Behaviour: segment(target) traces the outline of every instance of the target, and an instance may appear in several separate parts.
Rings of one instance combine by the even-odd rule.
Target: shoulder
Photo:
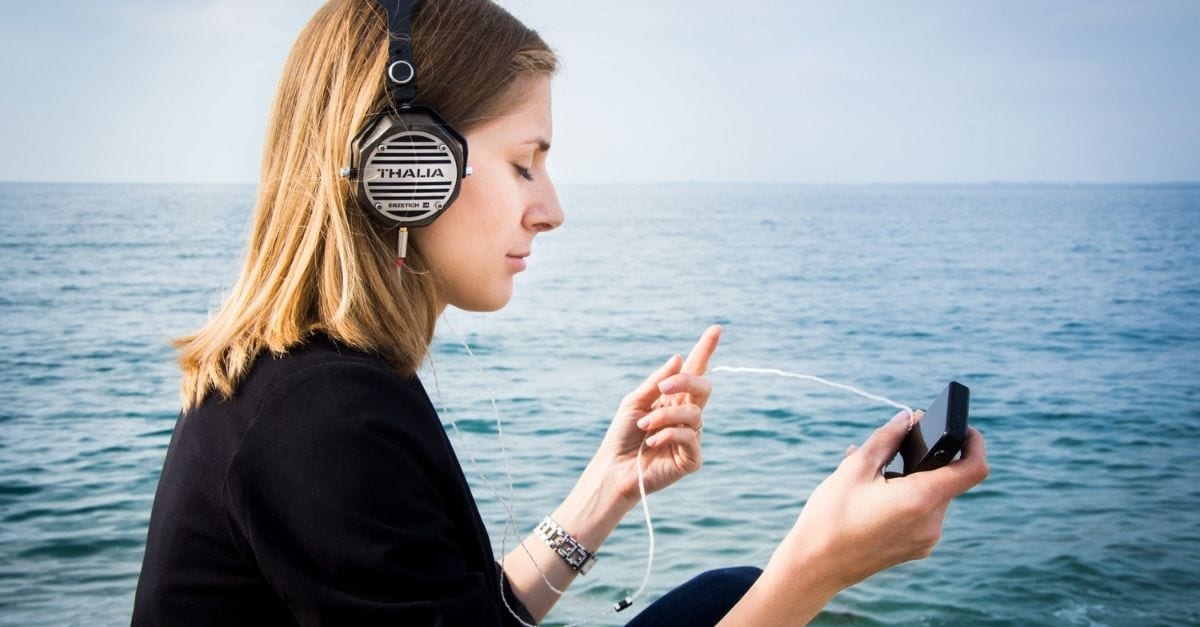
[[[324,438],[350,434],[363,429],[384,430],[393,434],[406,431],[423,439],[435,436],[438,440],[444,432],[422,385],[416,377],[404,377],[397,373],[377,354],[344,345],[319,334],[281,355],[260,356],[238,392],[251,412],[246,438],[270,436],[270,432],[284,431],[287,439],[293,441],[306,436]]]
[[[388,383],[389,391],[413,393],[422,398],[424,394],[419,381],[414,377],[403,377],[388,365],[382,357],[375,353],[337,342],[323,335],[314,335],[282,354],[265,353],[257,358],[240,389],[245,395],[255,393],[268,395],[277,393],[279,388],[295,388],[324,378],[335,377],[346,379],[365,377]]]

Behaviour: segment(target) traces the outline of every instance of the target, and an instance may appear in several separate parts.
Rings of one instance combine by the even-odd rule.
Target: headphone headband
[[[403,108],[415,99],[417,91],[415,68],[412,52],[411,31],[412,12],[417,0],[397,0],[390,2],[386,0],[377,0],[378,4],[388,13],[389,52],[388,65],[389,91],[392,102],[398,108]]]

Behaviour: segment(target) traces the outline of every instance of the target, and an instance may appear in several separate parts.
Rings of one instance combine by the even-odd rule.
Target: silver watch
[[[535,528],[535,533],[573,569],[581,575],[586,575],[598,558],[595,554],[584,547],[550,517],[546,516]]]

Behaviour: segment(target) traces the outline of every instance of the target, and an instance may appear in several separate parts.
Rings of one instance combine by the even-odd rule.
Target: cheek
[[[495,260],[498,255],[503,256],[513,244],[515,228],[520,228],[521,216],[512,209],[519,204],[510,199],[511,191],[503,186],[483,187],[476,188],[488,190],[487,195],[462,193],[445,215],[438,219],[434,226],[444,226],[438,236],[445,241],[447,248],[453,248],[460,257],[480,260],[489,259]],[[446,225],[438,225],[445,220]]]
[[[459,289],[478,280],[490,249],[488,233],[495,228],[486,222],[487,216],[481,215],[467,194],[461,194],[453,205],[431,225],[413,230],[410,236],[428,260],[435,275],[451,289]]]
[[[458,195],[454,201],[431,225],[414,230],[414,234],[425,247],[427,254],[434,258],[447,258],[453,255],[461,254],[464,242],[469,242],[474,235],[471,231],[478,211],[478,191],[480,187],[475,179],[480,175],[476,174],[463,184]]]

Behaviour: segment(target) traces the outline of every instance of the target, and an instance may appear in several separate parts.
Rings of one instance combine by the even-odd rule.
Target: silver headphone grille
[[[399,223],[408,223],[420,221],[442,210],[451,198],[458,179],[458,167],[454,153],[443,140],[432,134],[416,130],[405,130],[386,137],[368,157],[360,175],[367,198],[378,212]]]

